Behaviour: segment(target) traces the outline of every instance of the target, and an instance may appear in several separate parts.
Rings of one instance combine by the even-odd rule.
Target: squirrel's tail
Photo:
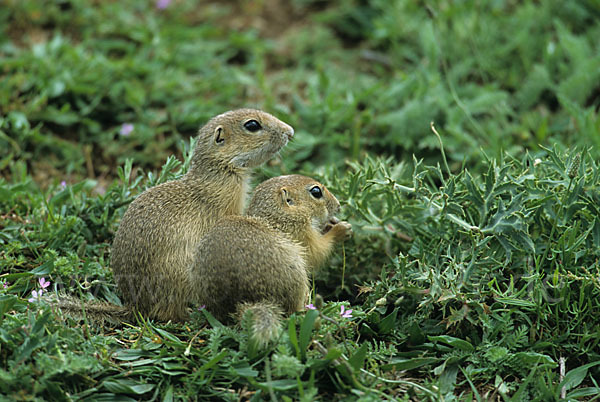
[[[114,325],[119,325],[126,321],[131,321],[134,317],[133,312],[129,308],[106,302],[98,301],[83,301],[75,297],[64,295],[52,300],[52,305],[57,308],[65,315],[80,320],[85,318],[99,325],[104,325],[106,322]]]
[[[258,348],[262,349],[278,337],[281,329],[283,312],[280,306],[270,302],[263,301],[256,303],[242,303],[237,306],[237,315],[243,327],[249,329],[251,341],[255,342]]]

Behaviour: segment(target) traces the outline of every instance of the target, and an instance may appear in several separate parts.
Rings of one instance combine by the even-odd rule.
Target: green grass
[[[421,2],[372,0],[223,2],[174,1],[161,11],[151,1],[3,0],[0,13],[0,396],[21,400],[255,399],[320,400],[559,400],[562,389],[570,400],[593,400],[600,391],[600,193],[600,44],[600,4],[597,0],[518,2]],[[279,342],[260,352],[249,343],[247,328],[224,327],[202,312],[182,326],[142,320],[117,330],[58,315],[49,300],[28,301],[42,276],[52,284],[45,290],[118,303],[119,295],[110,270],[110,243],[128,203],[145,188],[184,174],[189,158],[189,139],[204,121],[216,114],[242,105],[263,108],[295,126],[296,136],[279,157],[257,172],[255,182],[278,174],[303,173],[321,179],[342,203],[342,217],[353,223],[354,235],[314,277],[315,291],[326,300],[318,309],[287,318]],[[351,319],[340,317],[341,304],[353,310]],[[123,124],[134,124],[130,135],[121,135]]]

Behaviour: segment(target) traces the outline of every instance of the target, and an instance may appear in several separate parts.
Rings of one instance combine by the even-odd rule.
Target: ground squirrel
[[[146,190],[131,204],[123,217],[113,242],[111,265],[125,304],[142,313],[147,317],[163,321],[171,320],[180,321],[187,318],[187,307],[195,291],[191,285],[190,266],[197,246],[202,237],[224,216],[241,214],[244,209],[251,169],[264,163],[286,145],[293,135],[293,128],[269,114],[258,110],[242,109],[224,113],[213,118],[200,129],[188,172],[180,179],[167,182]]]
[[[228,321],[237,308],[239,314],[248,309],[261,316],[255,322],[260,328],[253,331],[259,337],[272,330],[282,312],[289,314],[303,309],[309,295],[309,271],[318,267],[329,255],[335,242],[342,241],[351,234],[351,225],[334,217],[340,207],[338,200],[320,183],[308,177],[297,175],[274,177],[257,186],[249,204],[246,216],[231,216],[223,218],[199,243],[192,269],[192,282],[198,297],[197,301],[218,319]]]

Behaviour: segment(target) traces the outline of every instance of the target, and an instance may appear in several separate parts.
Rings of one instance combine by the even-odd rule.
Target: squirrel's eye
[[[322,191],[319,186],[314,186],[309,190],[312,196],[317,199],[322,198],[323,194],[322,195]]]
[[[261,129],[262,128],[260,124],[260,123],[255,120],[250,120],[245,123],[244,122],[244,126],[248,131],[253,132],[255,132]]]

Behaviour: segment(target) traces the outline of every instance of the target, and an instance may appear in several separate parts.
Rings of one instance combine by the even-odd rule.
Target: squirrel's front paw
[[[340,221],[334,225],[331,229],[332,234],[337,241],[343,241],[349,239],[352,235],[352,228],[351,224],[345,221]]]

